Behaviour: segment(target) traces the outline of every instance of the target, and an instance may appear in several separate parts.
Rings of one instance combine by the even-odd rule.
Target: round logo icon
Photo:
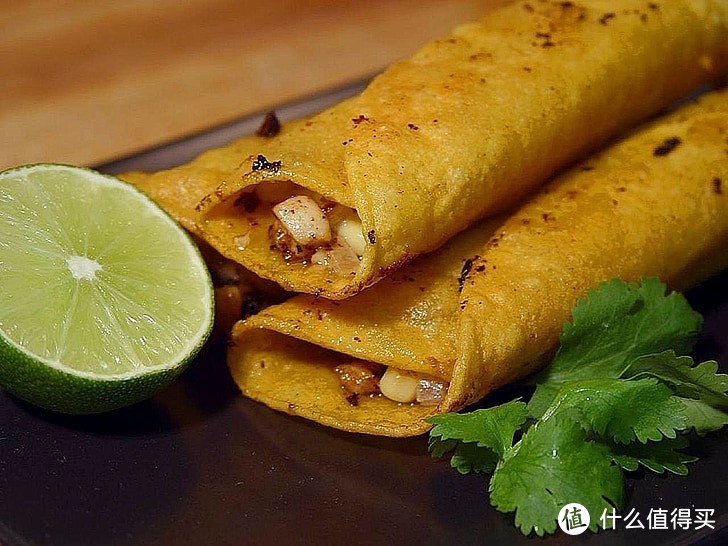
[[[570,535],[578,535],[584,532],[589,528],[590,520],[590,515],[586,507],[578,503],[569,503],[561,508],[558,515],[558,524],[564,532]]]

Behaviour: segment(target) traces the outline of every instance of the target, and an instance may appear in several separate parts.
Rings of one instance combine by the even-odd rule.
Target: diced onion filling
[[[363,256],[366,246],[366,241],[363,234],[362,225],[357,219],[344,219],[337,225],[336,230],[337,239],[338,239],[346,243],[357,256]]]
[[[435,377],[390,367],[385,369],[382,365],[361,361],[355,361],[337,366],[335,370],[339,376],[342,389],[348,401],[353,405],[357,405],[359,396],[380,394],[393,401],[400,403],[416,403],[422,405],[437,405],[443,400],[448,386],[448,382]]]
[[[311,262],[320,265],[331,267],[340,274],[355,271],[359,264],[359,257],[349,246],[336,246],[332,248],[320,248],[311,256]]]
[[[267,227],[271,250],[278,250],[286,263],[316,264],[330,268],[340,274],[355,274],[369,242],[365,236],[362,224],[355,210],[328,200],[324,197],[309,193],[290,182],[276,181],[259,184],[253,191],[245,191],[236,197],[233,204],[249,216],[250,225],[258,225],[258,218],[253,214],[261,205],[269,207],[276,219]],[[244,250],[250,243],[250,235],[233,236],[233,244],[240,250]]]
[[[308,196],[298,195],[285,200],[272,208],[273,212],[293,238],[300,244],[306,245],[327,243],[331,240],[332,234],[329,222],[323,212],[315,201]]]
[[[330,267],[340,272],[356,271],[361,257],[365,252],[367,241],[363,233],[362,225],[355,211],[343,206],[328,202],[324,199],[311,197],[307,195],[294,194],[272,206],[272,211],[280,223],[271,233],[272,244],[283,253],[286,261],[312,263]],[[261,188],[258,193],[258,199],[274,193],[272,189]],[[286,242],[287,236],[291,239]]]
[[[447,383],[438,378],[389,367],[380,379],[379,386],[382,394],[386,397],[397,402],[406,403],[417,403],[423,405],[437,405],[442,401],[447,389]]]
[[[437,405],[443,400],[447,390],[447,383],[444,381],[436,378],[420,377],[418,383],[416,398],[417,402],[422,405]]]

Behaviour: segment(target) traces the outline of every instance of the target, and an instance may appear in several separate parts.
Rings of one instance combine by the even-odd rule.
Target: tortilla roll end
[[[426,432],[430,427],[423,419],[437,413],[437,408],[401,403],[395,412],[391,411],[392,401],[378,396],[360,396],[354,404],[343,393],[337,376],[331,370],[338,364],[347,360],[345,356],[298,339],[268,330],[251,328],[240,321],[233,330],[233,344],[228,353],[228,363],[233,378],[243,394],[276,410],[309,419],[325,425],[350,432],[399,437],[413,436]]]

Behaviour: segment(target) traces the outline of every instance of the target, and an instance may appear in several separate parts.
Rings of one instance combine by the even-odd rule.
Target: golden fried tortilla
[[[728,66],[728,3],[724,0],[581,0],[573,1],[519,1],[487,14],[481,20],[458,27],[449,37],[429,43],[410,58],[395,64],[374,80],[362,94],[310,118],[293,123],[281,135],[261,141],[240,159],[241,167],[227,177],[205,200],[201,226],[204,237],[223,254],[289,289],[339,299],[351,296],[420,254],[431,251],[478,219],[506,210],[561,167],[702,84],[725,73]]]
[[[728,89],[710,94],[639,130],[559,176],[493,231],[493,224],[473,227],[434,254],[426,255],[361,294],[339,302],[302,295],[236,324],[228,357],[231,373],[244,394],[273,408],[348,431],[393,436],[416,435],[429,429],[424,417],[461,408],[497,388],[535,371],[555,348],[560,331],[577,299],[600,282],[615,278],[634,282],[645,276],[657,276],[674,288],[685,288],[728,265]],[[393,370],[411,370],[418,376],[443,380],[449,386],[438,404],[398,403],[382,395],[352,397],[344,390],[335,366],[352,362],[374,362]]]

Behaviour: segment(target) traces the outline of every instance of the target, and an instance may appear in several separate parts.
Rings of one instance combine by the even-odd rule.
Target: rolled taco
[[[466,231],[435,254],[423,256],[395,274],[352,298],[336,302],[303,294],[235,324],[227,360],[232,374],[244,394],[273,408],[348,431],[394,436],[416,435],[429,429],[425,417],[461,408],[499,387],[537,370],[556,347],[560,331],[577,299],[601,282],[614,278],[632,281],[655,275],[673,288],[684,289],[728,265],[728,90],[711,93],[634,133],[560,175],[500,224],[483,224]]]
[[[395,64],[375,79],[362,94],[310,118],[296,122],[279,135],[262,141],[240,160],[241,166],[202,201],[202,229],[204,236],[219,252],[289,289],[339,300],[358,292],[420,254],[433,250],[480,218],[505,211],[561,167],[702,84],[724,73],[728,65],[728,3],[724,0],[680,0],[662,1],[616,0],[542,1],[519,1],[488,13],[481,20],[458,27],[449,37],[429,43],[409,59]]]

